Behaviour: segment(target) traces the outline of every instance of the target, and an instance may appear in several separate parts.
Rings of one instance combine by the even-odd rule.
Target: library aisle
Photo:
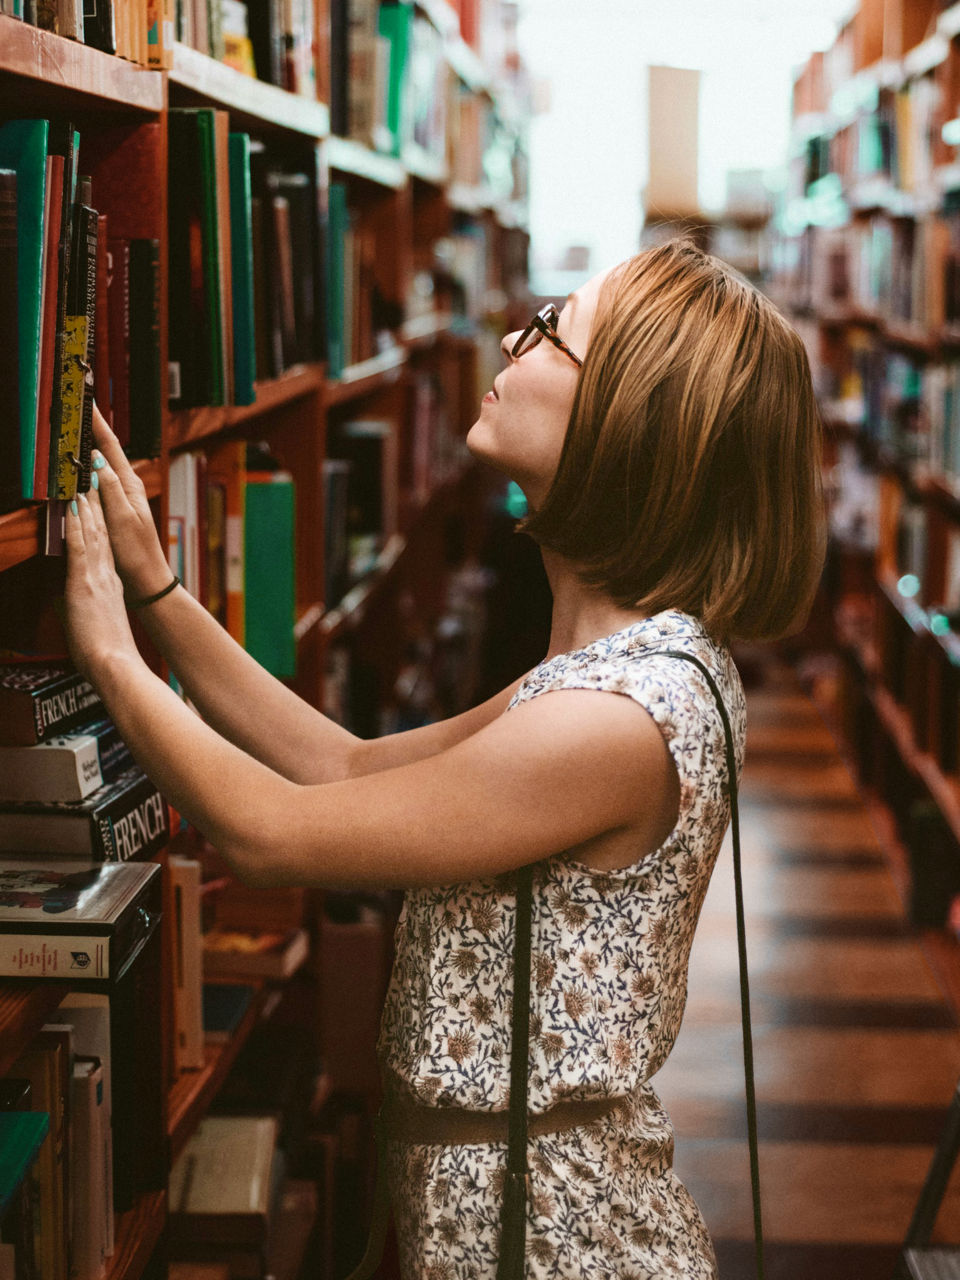
[[[960,1072],[960,1027],[909,925],[877,834],[831,735],[791,669],[767,654],[758,683],[748,686],[748,738],[741,804],[745,904],[768,1280],[889,1280]],[[676,1047],[654,1083],[675,1124],[675,1170],[701,1208],[715,1241],[722,1280],[745,1280],[755,1274],[742,1048],[732,856],[729,834],[708,891],[691,956],[688,1005]],[[934,1240],[960,1242],[960,1185],[954,1177],[939,1217]]]

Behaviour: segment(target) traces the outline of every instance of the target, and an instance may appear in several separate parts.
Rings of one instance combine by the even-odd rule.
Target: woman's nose
[[[519,331],[515,331],[504,336],[500,344],[501,353],[505,360],[510,361],[514,359],[512,352],[514,346],[519,335]]]

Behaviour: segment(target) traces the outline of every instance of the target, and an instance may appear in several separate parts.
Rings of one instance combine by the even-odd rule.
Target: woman
[[[98,487],[68,517],[68,614],[74,659],[99,690],[136,758],[176,807],[204,832],[247,882],[257,885],[400,886],[407,889],[379,1045],[388,1093],[410,1123],[389,1142],[389,1166],[403,1270],[408,1280],[457,1280],[495,1275],[509,1082],[510,989],[517,867],[534,862],[527,1274],[547,1277],[714,1277],[715,1253],[697,1206],[672,1171],[673,1129],[649,1081],[673,1046],[683,1014],[689,946],[729,815],[721,720],[707,684],[690,662],[657,654],[678,647],[704,660],[717,681],[733,724],[739,765],[745,729],[743,690],[726,645],[732,637],[771,638],[796,630],[808,611],[823,557],[818,420],[805,352],[795,332],[751,285],[687,242],[674,240],[597,277],[502,344],[506,362],[467,437],[470,449],[523,487],[532,513],[523,525],[540,545],[554,597],[550,641],[544,662],[487,702],[446,722],[363,742],[315,712],[264,673],[181,588],[163,593],[171,579],[141,487],[105,425],[98,419]],[[140,660],[128,627],[121,577],[155,641],[204,718],[196,717]],[[460,1141],[411,1142],[440,1108],[463,1121]]]

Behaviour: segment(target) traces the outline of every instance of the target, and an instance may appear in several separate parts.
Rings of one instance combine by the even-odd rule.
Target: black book
[[[349,135],[349,12],[350,0],[331,0],[330,7],[330,128],[332,133],[345,137]]]
[[[11,510],[21,505],[21,438],[19,388],[18,309],[17,174],[12,170],[0,169],[0,421],[4,424],[0,428],[0,512]]]
[[[0,802],[0,849],[19,855],[54,855],[84,859],[93,862],[122,862],[146,860],[166,846],[170,835],[169,810],[159,790],[139,768],[135,766],[80,801],[68,802]]]
[[[93,410],[93,373],[95,353],[95,326],[98,241],[98,214],[91,206],[91,182],[89,177],[80,177],[78,185],[79,196],[74,215],[71,275],[68,290],[68,314],[86,318],[86,349],[84,361],[79,444],[78,452],[80,467],[76,492],[86,492],[90,489],[91,455],[93,440],[92,414]]]
[[[94,48],[110,54],[116,54],[116,35],[113,0],[83,0],[84,43]]]
[[[0,744],[12,746],[29,746],[60,735],[102,713],[102,703],[96,691],[80,673],[53,667],[9,664],[0,666]]]
[[[258,79],[284,88],[285,77],[283,0],[253,0],[247,5],[248,17],[248,30],[253,49],[255,69]]]
[[[130,450],[131,457],[154,457],[159,455],[161,447],[162,398],[163,392],[160,356],[160,247],[158,239],[130,240],[130,383],[129,387],[131,431]]]

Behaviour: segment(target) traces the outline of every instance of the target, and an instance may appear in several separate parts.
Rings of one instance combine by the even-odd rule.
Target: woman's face
[[[568,424],[580,370],[571,358],[546,338],[517,359],[509,355],[521,331],[507,334],[500,345],[508,365],[495,379],[493,388],[483,399],[479,417],[468,433],[465,441],[474,456],[491,464],[518,484],[534,508],[542,501],[555,474]],[[557,333],[578,357],[585,358],[600,289],[608,273],[603,271],[570,295],[557,321]]]

